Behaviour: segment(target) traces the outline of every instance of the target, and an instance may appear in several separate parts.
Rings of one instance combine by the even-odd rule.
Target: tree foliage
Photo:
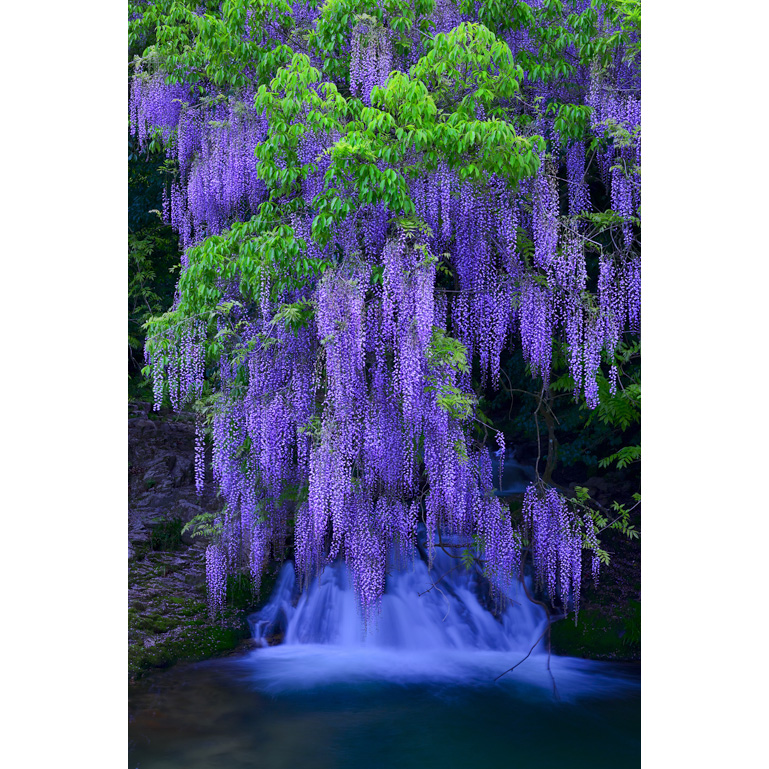
[[[158,404],[167,397],[175,407],[214,393],[210,428],[215,478],[228,505],[208,554],[213,600],[227,570],[249,567],[256,582],[263,565],[293,535],[299,569],[307,578],[331,558],[346,556],[367,619],[382,595],[387,558],[408,557],[419,521],[425,522],[430,548],[446,534],[471,542],[495,590],[502,594],[529,549],[551,600],[578,605],[582,550],[592,551],[595,570],[602,555],[595,516],[583,514],[581,498],[568,501],[542,480],[530,487],[518,521],[493,493],[491,456],[474,426],[488,421],[479,405],[482,392],[500,389],[504,362],[516,348],[539,385],[536,412],[550,418],[542,400],[567,392],[599,422],[624,432],[639,420],[640,383],[629,361],[640,351],[640,6],[632,0],[553,0],[472,2],[445,0],[286,2],[282,0],[225,0],[221,3],[161,0],[131,6],[130,45],[145,50],[132,60],[131,131],[143,149],[166,148],[168,180],[163,214],[177,232],[184,254],[173,308],[149,323],[148,364]],[[622,446],[603,461],[623,466],[639,458],[633,446]],[[307,498],[287,500],[287,489],[307,486]]]

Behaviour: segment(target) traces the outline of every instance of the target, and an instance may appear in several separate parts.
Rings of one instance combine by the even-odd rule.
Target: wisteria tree
[[[414,0],[295,2],[280,0],[155,0],[131,5],[130,43],[145,52],[131,62],[130,125],[140,147],[165,151],[168,180],[163,213],[178,234],[183,253],[174,306],[148,325],[147,361],[158,409],[166,397],[177,410],[192,402],[199,413],[197,483],[203,485],[206,440],[212,444],[213,475],[225,504],[207,555],[210,597],[215,608],[223,599],[226,573],[248,568],[257,588],[265,565],[292,541],[298,571],[306,581],[336,557],[344,557],[353,577],[365,622],[373,618],[383,593],[388,559],[411,559],[420,520],[426,526],[428,549],[462,542],[501,597],[530,552],[539,581],[551,601],[578,610],[583,551],[592,554],[594,575],[604,554],[597,535],[610,521],[583,499],[569,500],[543,475],[527,489],[520,515],[495,496],[491,452],[505,447],[502,432],[491,447],[479,439],[478,389],[499,387],[501,360],[521,354],[543,400],[556,380],[590,409],[600,408],[602,397],[640,399],[640,388],[624,380],[622,366],[640,331],[640,7],[637,0]],[[637,457],[637,447],[625,447],[619,461]]]

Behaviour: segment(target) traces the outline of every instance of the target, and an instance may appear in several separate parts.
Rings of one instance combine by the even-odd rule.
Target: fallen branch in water
[[[540,635],[536,640],[525,657],[509,669],[505,671],[499,675],[494,679],[496,681],[504,675],[512,671],[526,660],[531,654],[550,627],[549,618],[548,622],[545,628]],[[552,672],[551,675],[552,678]]]
[[[418,594],[419,597],[429,592],[434,588],[438,589],[437,587],[437,583],[444,579],[449,574],[457,568],[459,564],[457,564],[448,571],[437,580],[432,582],[431,587],[424,591]]]
[[[534,598],[531,594],[526,583],[524,571],[525,561],[528,550],[525,550],[521,555],[520,579],[527,597],[530,601],[542,607],[545,612],[546,618],[546,626],[540,635],[536,640],[525,657],[509,669],[502,673],[493,680],[496,681],[503,676],[512,671],[521,664],[529,657],[546,633],[548,634],[548,655],[546,667],[551,679],[553,688],[553,695],[555,699],[560,700],[560,696],[558,692],[556,682],[550,666],[551,652],[551,637],[550,633],[553,622],[563,619],[567,614],[552,619],[549,608],[545,603]]]

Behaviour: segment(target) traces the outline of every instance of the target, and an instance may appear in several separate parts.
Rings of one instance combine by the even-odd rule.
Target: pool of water
[[[154,675],[131,687],[129,698],[129,769],[451,769],[462,767],[521,769],[622,769],[640,766],[640,670],[638,666],[552,657],[551,668],[559,694],[554,696],[546,655],[535,655],[495,683],[494,677],[520,660],[520,655],[495,651],[469,656],[456,652],[415,654],[307,644],[301,647],[281,646],[254,650],[240,657],[180,667]]]

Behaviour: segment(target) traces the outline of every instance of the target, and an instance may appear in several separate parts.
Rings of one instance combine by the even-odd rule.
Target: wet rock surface
[[[152,413],[150,403],[134,402],[129,404],[128,435],[129,456],[128,565],[129,679],[135,680],[152,668],[169,666],[180,660],[198,660],[230,651],[249,636],[246,617],[250,610],[244,607],[227,609],[223,617],[213,619],[208,616],[205,589],[205,540],[189,532],[182,533],[183,526],[198,514],[220,511],[222,502],[215,495],[210,477],[203,495],[197,496],[194,483],[194,416],[185,414]]]

